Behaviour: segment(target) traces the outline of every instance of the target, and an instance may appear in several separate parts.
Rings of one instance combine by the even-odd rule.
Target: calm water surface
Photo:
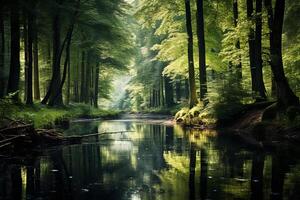
[[[221,200],[232,199],[300,199],[300,161],[298,152],[284,147],[277,152],[272,153],[252,152],[235,143],[223,137],[217,137],[214,131],[196,132],[183,131],[179,126],[169,126],[150,124],[142,122],[116,120],[118,121],[86,122],[80,122],[72,123],[70,128],[65,131],[65,135],[81,135],[98,132],[131,130],[127,133],[103,135],[88,139],[83,144],[51,148],[44,152],[42,156],[32,156],[24,162],[0,159],[0,199],[82,199],[91,200],[96,199],[119,200],[151,200],[160,199],[164,200],[211,199]]]

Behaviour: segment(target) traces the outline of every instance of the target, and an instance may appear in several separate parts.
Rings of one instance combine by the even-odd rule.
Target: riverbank
[[[220,134],[230,137],[237,141],[245,143],[254,148],[262,149],[265,148],[273,148],[286,142],[291,143],[289,142],[300,144],[300,125],[299,108],[290,108],[285,112],[278,112],[275,107],[277,103],[271,102],[259,102],[261,103],[245,104],[247,105],[238,104],[231,106],[219,105],[219,107],[213,107],[209,106],[204,109],[197,107],[190,109],[186,108],[179,111],[175,116],[175,121],[185,127],[193,129],[217,129]]]
[[[67,106],[59,107],[50,107],[38,104],[33,105],[29,106],[22,104],[7,104],[5,105],[0,105],[0,111],[1,115],[0,119],[7,118],[17,121],[21,121],[28,124],[32,124],[36,128],[46,128],[50,129],[60,125],[67,125],[70,120],[81,118],[90,119],[95,119],[93,118],[102,119],[114,119],[119,117],[120,113],[119,111],[98,109],[92,107],[87,105],[81,104],[72,104]],[[5,125],[5,121],[0,121],[0,128]]]

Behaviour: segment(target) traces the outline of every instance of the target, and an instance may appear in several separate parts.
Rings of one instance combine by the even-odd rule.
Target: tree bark
[[[36,4],[34,5],[33,20],[33,54],[34,72],[34,99],[36,100],[40,100],[40,87],[39,76],[39,72],[38,59],[39,61],[38,54],[38,36],[37,21]]]
[[[193,48],[193,41],[192,22],[191,13],[190,0],[185,0],[185,5],[186,23],[186,27],[188,39],[188,64],[189,84],[189,103],[190,109],[198,103],[196,94],[195,75],[194,67]]]
[[[254,93],[257,92],[257,88],[256,73],[256,68],[255,63],[256,65],[255,56],[255,32],[251,25],[248,36],[249,52],[250,65],[251,75],[252,90]],[[251,23],[252,25],[253,11],[253,0],[247,0],[247,17],[248,19]]]
[[[20,69],[20,32],[19,11],[19,0],[16,0],[12,2],[11,9],[11,25],[11,42],[10,69],[7,92],[9,93],[13,93],[18,92],[14,95],[13,99],[18,101],[19,97],[18,91],[19,89]]]
[[[27,97],[28,79],[28,14],[25,8],[23,8],[23,19],[22,21],[23,25],[23,29],[22,33],[24,44],[23,42],[24,48],[24,82],[24,101],[26,102]]]
[[[84,86],[86,94],[85,97],[85,101],[83,101],[87,104],[89,103],[90,97],[90,91],[91,75],[91,52],[89,51],[87,52],[86,67],[86,72],[85,76],[86,74],[85,81],[85,86]]]
[[[207,91],[207,84],[206,65],[206,55],[205,42],[204,23],[203,4],[203,0],[198,0],[196,1],[197,5],[197,35],[198,41],[199,61],[199,70],[200,90],[200,100],[204,102]]]
[[[267,9],[268,13],[268,22],[270,29],[270,52],[271,54],[270,59],[271,67],[274,77],[275,83],[276,81],[277,94],[278,106],[284,108],[291,106],[299,106],[299,99],[294,93],[291,89],[288,82],[284,72],[282,56],[282,36],[283,24],[285,5],[285,0],[276,0],[275,11],[273,15],[272,0],[265,0],[265,5]]]
[[[81,60],[81,79],[80,84],[81,82],[80,89],[81,87],[80,92],[80,102],[84,102],[85,96],[86,96],[85,85],[85,51],[82,51]]]
[[[66,98],[66,105],[69,105],[70,101],[70,91],[71,87],[70,89],[71,85],[71,71],[70,67],[71,67],[70,59],[71,61],[70,56],[70,46],[67,51],[68,51],[67,54],[68,54],[67,58],[68,56],[67,67],[67,80],[66,91],[67,89],[66,93],[67,91]]]
[[[255,59],[256,63],[255,68],[256,79],[257,83],[256,82],[257,88],[257,92],[259,93],[260,99],[261,97],[264,101],[267,98],[265,93],[266,91],[263,79],[263,73],[262,69],[263,65],[262,54],[262,0],[256,0],[256,18],[255,22],[256,26],[255,35]]]
[[[65,43],[65,41],[61,46],[60,37],[61,26],[60,21],[60,9],[58,9],[55,13],[53,19],[52,25],[53,31],[53,46],[52,73],[52,77],[51,79],[49,88],[46,95],[42,101],[41,104],[45,104],[49,101],[47,100],[54,102],[50,104],[56,105],[60,105],[64,102],[62,102],[62,97],[61,95],[54,101],[55,94],[60,93],[61,93],[58,89],[61,81],[60,78],[61,77],[60,72],[60,62]],[[56,0],[57,5],[61,5],[62,1],[63,0]]]
[[[32,84],[33,76],[32,78],[33,66],[33,50],[32,46],[33,42],[33,15],[32,11],[28,11],[27,13],[28,19],[28,34],[27,49],[28,53],[27,54],[28,58],[27,73],[27,85],[26,104],[29,105],[33,104],[33,97]]]
[[[96,66],[95,73],[95,81],[94,85],[95,83],[94,90],[94,107],[97,108],[98,108],[98,104],[99,90],[99,77],[100,69],[99,62]]]
[[[5,67],[4,62],[5,56],[5,35],[4,22],[3,13],[3,9],[4,8],[0,7],[0,98],[4,97],[5,95]]]
[[[53,22],[53,70],[52,82],[53,80],[52,86],[50,89],[50,96],[49,103],[53,105],[62,105],[63,103],[62,96],[62,92],[59,88],[59,87],[61,83],[61,76],[60,67],[61,61],[60,48],[62,52],[64,50],[61,46],[61,27],[60,10],[58,10],[54,17]],[[57,0],[57,4],[61,5],[62,0]],[[56,94],[60,94],[59,95],[56,99]]]

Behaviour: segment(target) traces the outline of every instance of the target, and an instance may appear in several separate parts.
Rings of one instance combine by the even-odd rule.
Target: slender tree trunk
[[[160,81],[160,85],[161,97],[161,101],[160,102],[163,107],[165,106],[165,102],[164,87],[164,78],[165,77],[161,76]]]
[[[250,66],[251,74],[252,86],[252,90],[254,93],[257,92],[257,88],[256,73],[256,68],[255,63],[256,65],[255,54],[255,32],[251,25],[250,27],[249,34],[248,34],[249,52]],[[248,19],[251,23],[252,25],[253,17],[253,0],[247,0],[247,17]]]
[[[90,51],[87,52],[86,67],[86,72],[85,76],[86,74],[85,83],[85,92],[86,90],[85,101],[83,101],[87,104],[89,103],[90,97],[90,84],[91,78],[90,80],[91,72],[91,55]]]
[[[188,63],[189,83],[189,103],[190,109],[198,103],[196,94],[195,75],[194,65],[193,50],[193,41],[192,22],[191,13],[190,0],[185,0],[185,5],[186,23],[186,27],[188,39]]]
[[[34,19],[32,11],[28,11],[28,39],[27,43],[28,47],[27,46],[28,56],[28,68],[27,73],[28,71],[27,78],[27,87],[26,104],[29,104],[27,105],[33,104],[33,96],[32,85],[33,79],[32,75],[33,69],[33,33],[33,21]]]
[[[99,62],[96,66],[95,72],[95,76],[94,91],[94,107],[97,108],[98,108],[98,101],[99,93],[98,95],[99,91],[99,79],[100,67]]]
[[[233,0],[233,8],[234,24],[235,28],[237,28],[238,24],[239,15],[238,10],[238,0]],[[240,81],[242,78],[242,70],[241,55],[239,55],[239,61],[236,67],[238,80]],[[238,40],[236,42],[236,48],[237,48],[239,52],[240,50],[240,40],[238,37]]]
[[[66,46],[66,56],[64,64],[63,72],[63,76],[57,91],[56,94],[55,92],[52,99],[50,99],[49,104],[50,105],[52,106],[56,104],[57,98],[60,98],[58,97],[62,96],[62,92],[63,86],[67,77],[68,66],[70,65],[70,48],[72,39],[73,29],[74,25],[73,27],[72,25],[68,31],[66,38],[67,43]]]
[[[81,86],[80,97],[80,102],[84,102],[86,94],[85,85],[86,84],[85,81],[85,70],[86,72],[85,67],[85,51],[82,51],[81,60],[81,79],[80,84],[81,82],[80,88]]]
[[[71,72],[70,65],[71,67],[70,58],[70,47],[66,50],[68,51],[67,54],[68,54],[67,57],[68,59],[67,64],[68,62],[67,67],[67,83],[66,88],[67,92],[66,97],[66,104],[69,105],[70,101],[70,91],[71,87],[70,89],[71,85]]]
[[[11,56],[10,65],[10,69],[7,92],[10,93],[14,93],[18,91],[19,89],[20,69],[20,33],[19,12],[19,0],[15,0],[11,6],[11,53],[10,58]],[[14,100],[19,100],[19,92],[15,95],[14,96]]]
[[[257,87],[257,91],[259,94],[260,98],[264,99],[265,100],[267,98],[265,93],[266,91],[263,79],[263,73],[262,69],[263,65],[262,54],[262,0],[256,0],[256,18],[255,22],[256,26],[255,35],[255,59],[256,63],[255,66],[256,78],[257,84],[256,82]]]
[[[33,51],[34,75],[34,99],[36,100],[40,100],[40,87],[39,76],[38,55],[38,36],[37,21],[36,4],[34,5],[33,22]]]
[[[207,91],[207,84],[206,65],[206,55],[205,42],[204,23],[203,4],[203,0],[198,0],[196,1],[197,5],[197,35],[198,41],[199,61],[199,70],[200,90],[200,100],[204,102],[205,102],[205,98]],[[207,103],[206,101],[205,105]]]
[[[4,97],[5,95],[5,67],[4,63],[5,55],[5,35],[4,22],[3,13],[3,9],[4,8],[0,7],[0,98]]]
[[[59,52],[59,49],[64,50],[62,49],[61,48],[61,26],[60,11],[58,11],[55,15],[53,21],[53,70],[53,82],[50,94],[50,98],[49,101],[51,105],[62,105],[63,103],[62,96],[62,92],[59,88],[59,87],[61,83],[61,74],[60,69],[61,61],[60,63],[61,57],[61,56]],[[56,99],[56,94],[60,94],[59,95]],[[60,2],[59,5],[61,4]]]
[[[23,31],[22,33],[24,41],[24,74],[24,80],[25,78],[24,87],[24,101],[26,102],[28,90],[27,87],[28,89],[28,14],[24,7],[23,10]]]
[[[267,9],[268,13],[268,23],[271,28],[270,33],[270,38],[271,66],[274,77],[275,83],[276,81],[277,92],[278,106],[281,107],[286,108],[294,105],[299,106],[299,99],[294,93],[291,89],[287,80],[285,76],[283,65],[282,54],[282,36],[283,24],[285,5],[285,0],[276,0],[275,9],[274,15],[273,16],[272,4],[272,0],[265,0],[265,5]]]
[[[64,47],[65,43],[61,44],[60,33],[61,29],[60,18],[60,9],[57,9],[59,10],[55,12],[53,19],[52,25],[53,31],[53,47],[52,53],[53,51],[52,68],[52,77],[51,79],[49,88],[46,95],[42,101],[42,104],[46,104],[50,100],[52,105],[62,105],[63,101],[62,100],[62,95],[59,95],[58,99],[57,97],[56,99],[55,95],[62,92],[59,91],[59,86],[61,82],[60,65],[61,57]],[[62,1],[63,0],[56,0],[57,5],[61,5]]]
[[[77,51],[78,55],[76,59],[77,65],[77,66],[74,71],[75,74],[74,75],[73,81],[74,89],[74,98],[75,102],[79,102],[79,84],[78,84],[80,79],[79,78],[80,62],[80,54],[78,50],[78,53]]]

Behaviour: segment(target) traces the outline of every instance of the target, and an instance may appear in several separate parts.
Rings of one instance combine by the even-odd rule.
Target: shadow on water
[[[295,200],[300,198],[300,168],[299,149],[292,149],[287,146],[283,146],[276,151],[270,153],[258,151],[250,151],[224,137],[217,136],[215,131],[184,131],[178,126],[171,126],[155,125],[126,121],[101,121],[73,123],[69,129],[65,131],[65,135],[84,134],[98,132],[128,130],[134,130],[134,132],[98,136],[90,139],[82,144],[48,149],[43,152],[43,156],[32,157],[24,160],[1,159],[0,164],[0,199],[82,199],[86,200],[99,199],[117,200],[124,199],[138,200],[143,199],[147,200],[158,199],[174,200],[215,199],[251,199],[255,200],[264,199],[277,200],[290,199]]]

